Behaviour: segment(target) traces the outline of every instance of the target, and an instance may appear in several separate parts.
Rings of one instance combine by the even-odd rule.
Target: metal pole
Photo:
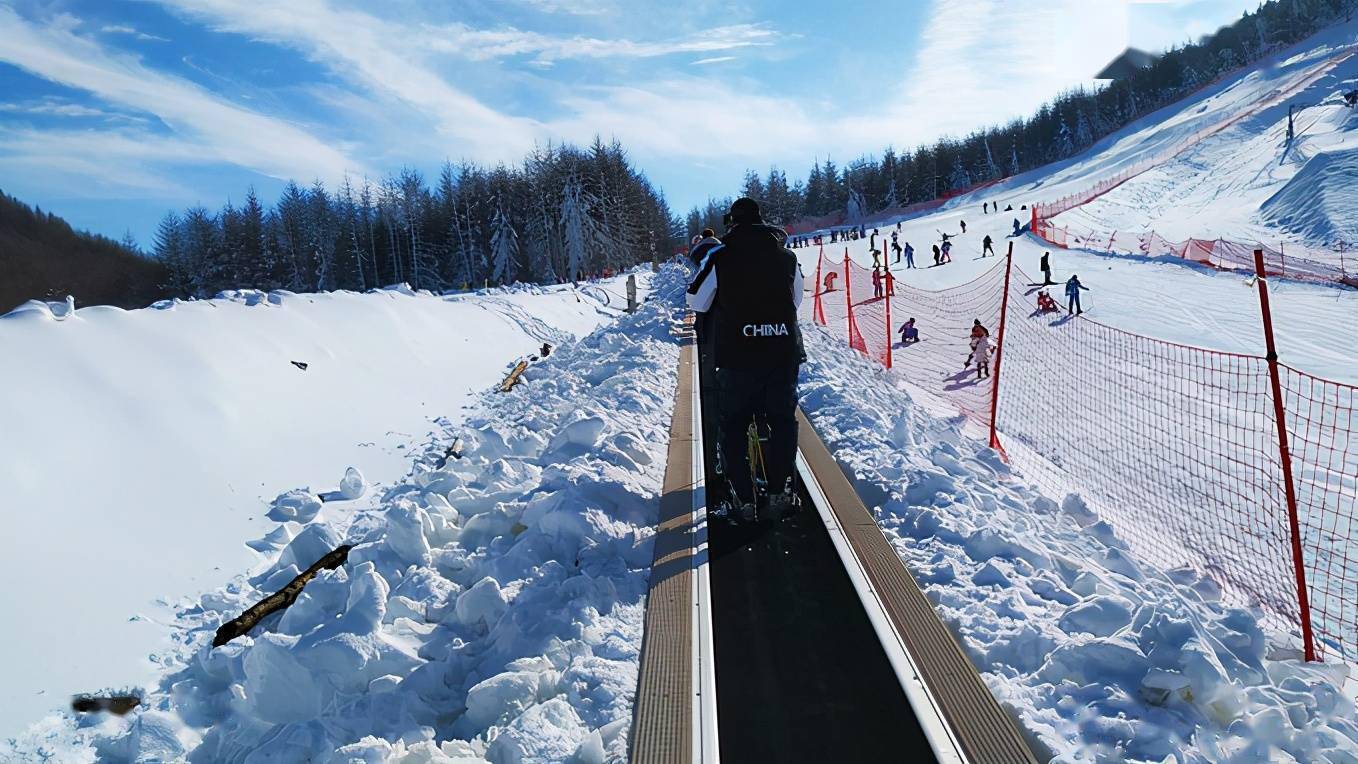
[[[1255,267],[1267,353],[1266,357],[1270,378],[1287,506],[1288,519],[1305,657],[1307,661],[1316,661],[1309,603],[1309,596],[1306,581],[1295,491],[1277,354],[1272,324],[1268,290],[1262,249],[1256,249],[1254,253]]]
[[[997,334],[997,339],[992,378],[992,395],[989,428],[990,441],[989,445],[1003,456],[1004,452],[997,433],[997,416],[1000,375],[1004,349],[1004,344],[1010,283],[1012,272],[1012,242],[1006,257],[1006,272],[1002,297],[1000,322]]]

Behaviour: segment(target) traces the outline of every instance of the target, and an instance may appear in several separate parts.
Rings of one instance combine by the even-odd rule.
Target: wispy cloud
[[[6,41],[0,48],[0,59],[49,81],[88,92],[103,101],[153,115],[171,129],[178,139],[196,145],[195,153],[276,177],[339,177],[346,171],[362,168],[330,145],[291,123],[252,112],[224,100],[193,83],[148,68],[136,58],[107,49],[95,41],[72,32],[75,23],[68,17],[56,17],[46,24],[26,21],[10,8],[0,7],[0,37]]]
[[[143,118],[72,102],[58,97],[47,97],[41,99],[19,102],[0,103],[0,112],[28,116],[47,116],[77,118],[96,118],[135,121],[144,121]]]
[[[564,14],[583,16],[596,16],[617,11],[617,3],[610,0],[518,0],[523,4],[534,8],[545,13]]]
[[[379,96],[403,102],[432,120],[438,132],[461,143],[460,149],[469,155],[491,160],[512,160],[539,135],[539,126],[531,120],[504,115],[457,88],[426,63],[412,57],[412,36],[421,37],[428,33],[393,25],[361,11],[336,9],[322,0],[298,0],[285,6],[261,5],[251,0],[159,0],[162,5],[204,21],[217,30],[241,34],[293,48]]]
[[[720,56],[718,57],[704,58],[691,62],[691,66],[699,66],[719,63],[736,60],[738,58],[734,56]]]
[[[512,27],[494,30],[473,29],[461,24],[426,28],[423,40],[416,41],[428,50],[462,56],[472,60],[485,60],[526,55],[535,56],[538,61],[547,62],[569,59],[652,58],[684,53],[705,53],[773,45],[778,36],[775,31],[762,25],[748,24],[715,27],[681,38],[656,41],[636,41],[624,39],[608,39],[580,36],[560,37],[516,29]]]
[[[114,34],[131,36],[139,40],[147,41],[170,42],[167,38],[142,32],[134,27],[129,25],[120,24],[118,25],[106,25],[102,27],[100,31],[106,34]]]

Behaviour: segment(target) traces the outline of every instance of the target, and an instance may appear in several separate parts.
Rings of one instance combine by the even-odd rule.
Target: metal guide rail
[[[1019,764],[1036,761],[1012,719],[997,702],[876,525],[850,483],[800,411],[798,467],[804,509],[779,525],[731,525],[720,519],[707,526],[705,465],[702,416],[705,402],[695,346],[682,348],[669,454],[657,532],[631,740],[632,762],[799,761],[926,761]]]

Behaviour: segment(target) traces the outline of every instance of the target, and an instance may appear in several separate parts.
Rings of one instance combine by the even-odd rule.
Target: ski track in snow
[[[71,693],[155,681],[172,646],[160,624],[171,621],[180,598],[218,587],[236,573],[267,564],[244,542],[270,530],[268,498],[297,485],[326,490],[352,465],[375,487],[390,486],[408,472],[412,450],[433,435],[435,415],[456,416],[477,391],[498,383],[516,359],[535,352],[544,340],[560,346],[614,319],[621,311],[569,286],[516,286],[441,297],[400,285],[361,294],[231,291],[211,300],[162,302],[141,311],[32,302],[0,318],[0,352],[15,362],[14,373],[0,377],[0,419],[7,435],[0,443],[0,507],[26,509],[7,516],[9,533],[24,540],[0,559],[0,574],[15,582],[40,569],[45,586],[10,586],[0,591],[0,608],[24,615],[23,626],[0,639],[7,693],[0,697],[0,742],[66,704]],[[330,520],[371,506],[372,498],[342,499],[324,505]],[[652,274],[641,272],[638,291],[644,296]]]
[[[302,489],[276,499],[271,516],[285,521],[253,545],[267,555],[267,567],[205,595],[176,615],[175,648],[143,709],[127,717],[48,718],[22,736],[9,755],[24,758],[46,751],[65,761],[380,761],[421,762],[620,761],[625,759],[652,552],[653,531],[665,461],[678,351],[673,332],[686,274],[669,266],[654,280],[659,298],[529,368],[520,387],[508,394],[483,393],[464,422],[441,420],[442,430],[417,458],[409,476],[384,492],[374,507],[331,517],[318,497]],[[292,607],[220,649],[209,647],[216,627],[283,584],[340,542],[355,544],[345,567],[317,575]],[[453,439],[463,438],[462,457],[443,460]],[[361,491],[361,477],[350,474],[340,491]]]

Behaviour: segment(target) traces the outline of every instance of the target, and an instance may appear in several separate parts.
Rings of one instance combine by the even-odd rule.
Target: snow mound
[[[297,525],[321,503],[304,490],[285,493],[273,505],[288,520],[256,548],[277,549],[268,568],[203,597],[176,617],[182,646],[142,710],[124,719],[95,719],[18,741],[17,756],[35,755],[39,745],[72,760],[315,761],[507,762],[624,760],[636,681],[654,526],[663,474],[678,349],[670,330],[685,274],[674,266],[654,279],[664,297],[534,365],[524,384],[509,394],[483,393],[467,421],[446,428],[416,459],[408,478],[383,493],[379,504],[341,521],[318,515],[305,528]],[[214,650],[209,644],[217,625],[277,588],[342,541],[353,545],[346,566],[319,574],[285,613],[273,616],[251,634]],[[446,454],[455,436],[466,443],[459,459]],[[598,369],[610,370],[607,382],[594,381]]]
[[[1358,178],[1358,148],[1318,154],[1308,159],[1299,171],[1277,192],[1261,205],[1260,214],[1266,220],[1317,245],[1329,246],[1338,241],[1358,243],[1358,190],[1354,184],[1354,178]]]
[[[1270,654],[1259,617],[1254,612],[1222,606],[1217,585],[1192,570],[1159,571],[1134,558],[1112,528],[1074,494],[1057,501],[1028,487],[982,443],[962,436],[959,419],[939,420],[921,409],[873,362],[843,348],[843,339],[808,325],[805,338],[811,361],[803,368],[802,405],[863,496],[869,498],[882,529],[952,628],[1000,701],[1013,710],[1033,737],[1056,761],[1352,761],[1358,754],[1358,712],[1342,690],[1349,670],[1343,664],[1307,664],[1295,656]]]

